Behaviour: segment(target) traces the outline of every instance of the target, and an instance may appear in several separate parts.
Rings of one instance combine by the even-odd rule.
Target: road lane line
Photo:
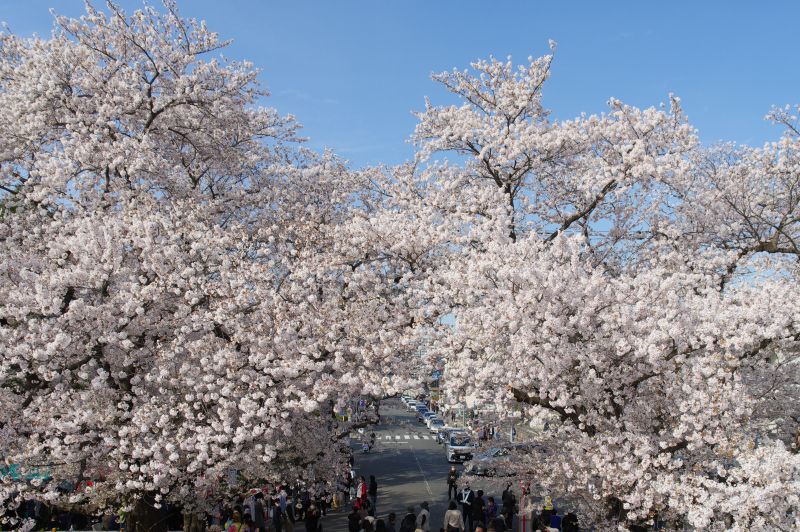
[[[417,456],[413,445],[410,446],[413,455],[426,486],[428,492],[430,497],[434,497],[431,489],[424,471],[421,465]]]
[[[416,434],[414,434],[413,437],[414,439],[419,440],[420,438],[420,436]]]
[[[396,434],[395,439],[398,440],[400,439],[400,435],[397,435]]]
[[[406,440],[410,439],[410,435],[406,434],[405,433],[404,437]]]

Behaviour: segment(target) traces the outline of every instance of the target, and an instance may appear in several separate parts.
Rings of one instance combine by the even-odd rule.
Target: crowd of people
[[[483,490],[473,491],[468,482],[464,484],[462,490],[456,491],[457,474],[454,466],[449,471],[447,479],[449,504],[443,519],[443,531],[448,532],[484,532],[488,531],[499,532],[511,529],[516,505],[516,497],[509,482],[498,500],[492,496],[485,496]],[[456,493],[454,498],[451,493]]]
[[[278,486],[274,492],[266,494],[262,491],[240,495],[230,502],[217,505],[207,519],[207,523],[190,523],[183,528],[192,532],[206,530],[210,532],[291,532],[303,530],[307,532],[321,532],[321,519],[335,505],[332,491],[323,483],[309,486]]]
[[[459,483],[459,475],[454,465],[450,469],[446,478],[448,505],[440,521],[431,515],[429,502],[424,501],[416,508],[410,505],[402,515],[392,512],[378,514],[378,483],[375,475],[356,476],[351,455],[349,469],[342,473],[333,485],[320,484],[290,488],[283,485],[270,495],[259,492],[247,497],[240,497],[234,504],[224,505],[215,509],[208,530],[230,532],[322,532],[321,518],[331,509],[349,509],[347,520],[347,532],[502,532],[514,529],[520,510],[524,511],[533,531],[545,531],[578,532],[577,518],[574,514],[560,515],[549,497],[545,497],[540,511],[531,512],[529,488],[523,486],[520,501],[515,494],[512,483],[508,483],[499,496],[488,495],[482,490],[473,490],[467,478]]]
[[[530,526],[530,530],[537,531],[557,530],[563,532],[578,532],[578,518],[573,512],[562,516],[554,505],[550,497],[544,497],[540,511],[533,511],[530,486],[523,486],[520,502],[512,489],[513,483],[508,483],[498,499],[492,496],[485,496],[483,490],[472,491],[469,482],[463,483],[463,488],[459,491],[457,487],[458,472],[452,466],[447,477],[449,505],[444,517],[443,532],[501,532],[513,528],[516,515],[524,515]]]

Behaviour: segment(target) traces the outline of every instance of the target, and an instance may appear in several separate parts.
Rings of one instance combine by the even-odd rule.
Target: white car
[[[446,447],[446,454],[448,462],[453,463],[462,463],[472,459],[475,448],[475,444],[473,444],[470,435],[464,432],[451,432]]]
[[[411,412],[416,411],[416,408],[418,405],[417,401],[413,400],[409,400],[406,404],[408,410],[413,411]]]
[[[430,428],[432,421],[437,420],[441,420],[441,419],[437,414],[433,414],[425,417],[424,422],[426,426],[426,427]]]

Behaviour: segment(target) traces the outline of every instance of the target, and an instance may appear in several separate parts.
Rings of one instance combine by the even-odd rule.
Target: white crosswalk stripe
[[[414,439],[415,440],[432,440],[436,439],[432,436],[427,434],[413,433],[405,433],[403,434],[390,434],[376,435],[376,440],[382,440],[386,441],[391,440],[399,440],[403,439],[408,440]]]

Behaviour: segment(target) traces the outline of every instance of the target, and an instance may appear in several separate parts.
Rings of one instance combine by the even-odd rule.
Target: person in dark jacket
[[[390,512],[387,517],[387,521],[386,526],[387,532],[397,532],[396,529],[396,515],[394,512]]]
[[[254,525],[260,532],[266,532],[265,510],[264,506],[263,501],[264,496],[262,492],[258,492],[254,497],[254,513],[253,517]]]
[[[475,499],[475,493],[471,491],[469,484],[466,484],[459,496],[458,501],[461,506],[462,513],[464,520],[465,529],[471,531],[473,527],[472,524],[472,505]]]
[[[505,489],[502,493],[502,504],[501,513],[504,518],[507,527],[511,528],[516,503],[516,499],[511,487],[512,483],[508,483]]]
[[[562,532],[579,532],[579,525],[577,516],[571,512],[566,514],[562,520]]]
[[[321,529],[320,522],[320,512],[313,502],[308,508],[305,515],[305,520],[304,518],[306,532],[317,532]]]
[[[358,509],[354,506],[350,514],[348,514],[348,532],[359,532],[361,525],[361,517],[359,514]]]
[[[472,506],[472,527],[474,528],[481,524],[485,529],[485,510],[486,506],[485,502],[483,498],[484,493],[482,490],[478,490],[477,495],[474,499]]]
[[[373,512],[377,512],[376,508],[378,485],[374,475],[370,475],[369,483],[367,493]]]
[[[505,521],[502,515],[495,517],[492,521],[487,524],[490,531],[494,527],[495,532],[503,532],[508,529]]]
[[[407,513],[404,517],[400,524],[399,532],[415,532],[416,528],[416,515],[412,506],[408,506],[407,509]]]
[[[456,484],[458,476],[455,466],[451,466],[447,479],[448,489],[448,499],[452,499],[456,497],[457,493],[457,488]]]
[[[276,532],[282,532],[284,528],[285,516],[281,510],[280,503],[279,499],[273,499],[272,518],[272,525],[275,531]],[[259,532],[262,531],[266,532],[266,528],[259,528]]]

